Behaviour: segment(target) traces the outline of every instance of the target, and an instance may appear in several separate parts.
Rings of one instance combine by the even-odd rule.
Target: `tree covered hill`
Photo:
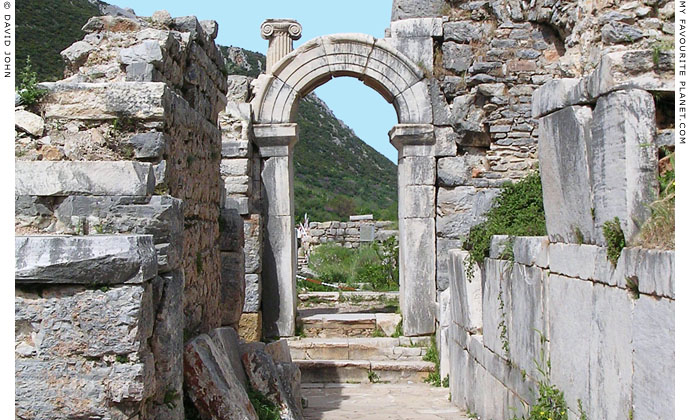
[[[297,120],[300,127],[300,138],[295,151],[295,192],[296,218],[301,219],[306,212],[312,220],[346,220],[350,214],[373,213],[378,219],[397,219],[397,166],[358,138],[350,128],[335,117],[330,109],[315,95],[311,94],[300,101]],[[17,67],[22,68],[27,56],[31,56],[32,65],[41,81],[57,80],[62,78],[65,67],[59,52],[85,36],[81,29],[91,16],[99,15],[107,4],[98,0],[19,0],[16,6]],[[229,46],[221,46],[228,73],[257,77],[265,67],[265,58],[263,54]]]

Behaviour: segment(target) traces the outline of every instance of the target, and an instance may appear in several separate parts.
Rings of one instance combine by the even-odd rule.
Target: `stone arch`
[[[252,102],[255,122],[259,124],[272,124],[289,123],[294,121],[298,100],[329,80],[334,77],[348,76],[357,78],[375,90],[394,106],[400,124],[431,124],[432,120],[431,104],[428,87],[424,79],[424,75],[419,66],[391,46],[387,41],[363,34],[337,34],[319,37],[309,41],[283,58],[270,69],[270,73],[259,77],[257,92]]]
[[[399,152],[398,167],[400,254],[400,301],[403,317],[403,330],[406,335],[425,335],[435,332],[436,295],[435,208],[435,177],[436,173],[435,142],[429,86],[420,67],[384,40],[361,34],[336,34],[324,36],[311,40],[273,64],[268,73],[260,75],[254,86],[255,95],[252,101],[254,142],[262,159],[261,176],[266,223],[263,252],[262,287],[264,336],[289,336],[295,332],[296,300],[296,245],[294,230],[293,150],[298,137],[298,127],[295,123],[298,100],[334,77],[348,76],[357,78],[383,96],[396,109],[398,124],[389,132],[390,140]]]

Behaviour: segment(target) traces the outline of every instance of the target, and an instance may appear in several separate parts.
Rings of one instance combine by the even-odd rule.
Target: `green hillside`
[[[306,212],[312,220],[346,220],[350,214],[372,213],[379,219],[397,219],[397,169],[395,165],[356,136],[352,130],[336,118],[324,103],[313,94],[300,102],[297,121],[300,127],[300,139],[295,150],[295,182],[296,218],[301,219]],[[62,78],[65,67],[59,52],[85,36],[81,29],[91,16],[100,14],[98,7],[87,0],[19,0],[17,4],[17,59],[18,67],[29,54],[41,81],[57,80]],[[265,58],[263,54],[234,47],[220,46],[221,50],[226,58],[228,73],[257,77],[265,67]]]
[[[377,219],[397,220],[397,169],[396,165],[358,138],[352,130],[334,116],[332,112],[317,96],[312,94],[300,101],[297,120],[300,130],[300,138],[295,151],[295,186],[296,218],[301,219],[306,212],[312,220],[346,220],[350,214],[373,213]],[[265,66],[265,55],[235,47],[220,47],[227,61],[228,73],[257,77]]]
[[[39,81],[52,81],[62,79],[64,70],[64,63],[61,57],[60,52],[85,35],[81,29],[91,16],[100,15],[99,8],[87,0],[18,0],[16,4],[16,58],[17,68],[22,68],[28,54],[31,56],[32,68],[37,72]]]

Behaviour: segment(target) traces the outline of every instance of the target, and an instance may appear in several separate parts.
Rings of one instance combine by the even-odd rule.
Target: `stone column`
[[[403,331],[406,336],[412,336],[432,334],[435,330],[436,296],[435,204],[436,160],[434,154],[434,146],[435,140],[433,126],[429,124],[398,124],[389,132],[390,140],[399,152],[398,180],[399,198],[400,276],[400,300],[403,319]]]
[[[257,124],[253,125],[255,141],[262,159],[262,169],[261,178],[264,193],[264,216],[266,220],[266,233],[264,237],[262,284],[263,318],[263,331],[265,337],[288,336],[294,335],[297,297],[296,290],[296,253],[294,217],[293,164],[292,158],[294,146],[298,137],[298,128],[296,124]]]
[[[289,19],[268,19],[261,24],[261,37],[269,41],[269,45],[266,55],[266,73],[269,74],[275,63],[293,50],[293,41],[301,38],[302,26],[295,20]]]

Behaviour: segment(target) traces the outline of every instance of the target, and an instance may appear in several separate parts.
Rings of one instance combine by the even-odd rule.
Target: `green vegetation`
[[[625,239],[624,234],[620,225],[620,220],[616,216],[613,220],[605,222],[603,226],[603,232],[607,247],[607,257],[615,267],[620,256],[622,250],[625,246]]]
[[[355,283],[369,283],[374,290],[383,291],[398,290],[398,264],[397,239],[393,236],[381,244],[376,242],[356,248],[349,249],[334,243],[328,243],[316,247],[310,258],[310,268],[318,274],[319,280],[331,283],[343,283],[351,285]],[[313,290],[315,285],[309,284],[308,288]]]
[[[372,337],[376,338],[381,337],[386,337],[386,335],[383,330],[379,327],[377,327],[372,333]]]
[[[38,78],[37,73],[33,71],[30,57],[27,56],[24,68],[19,73],[16,78],[17,86],[16,90],[20,97],[23,104],[29,106],[36,104],[45,93],[45,90],[38,88]]]
[[[29,55],[36,67],[38,81],[54,81],[62,78],[64,73],[64,64],[60,52],[85,35],[81,29],[91,16],[101,15],[98,7],[92,4],[87,0],[22,0],[16,4],[16,63],[24,63]],[[17,77],[17,84],[21,81]]]
[[[475,226],[471,230],[468,238],[463,246],[471,254],[466,263],[466,268],[475,263],[482,264],[484,260],[489,254],[490,243],[492,235],[531,236],[539,236],[546,235],[545,218],[544,213],[541,180],[538,172],[534,172],[523,179],[513,184],[507,184],[502,187],[499,195],[494,200],[492,208],[486,213],[486,221]],[[471,270],[467,270],[468,277],[471,277]],[[512,255],[512,247],[506,246],[506,251],[509,247]]]
[[[280,420],[280,413],[278,407],[264,395],[257,391],[249,387],[247,394],[252,405],[258,416],[259,420]]]
[[[675,153],[663,148],[660,151],[661,162],[665,162],[665,166],[659,178],[660,193],[658,199],[650,204],[651,214],[650,218],[643,224],[638,235],[633,241],[634,245],[647,248],[670,249],[675,249]]]
[[[634,277],[626,277],[626,287],[630,294],[633,299],[639,299],[640,295],[639,288],[639,280],[638,278],[633,276]]]
[[[402,322],[402,318],[396,326],[395,330],[391,336],[391,337],[396,338],[403,336],[404,336],[403,331]]]
[[[351,214],[373,214],[376,220],[397,220],[397,169],[395,164],[363,142],[346,126],[332,116],[323,103],[313,96],[308,96],[299,103],[297,120],[300,130],[300,139],[295,148],[295,214],[299,219],[306,213],[310,216],[310,220],[335,220],[346,221]]]
[[[237,49],[236,47],[218,46],[222,54],[226,58],[226,70],[228,74],[248,76],[255,78],[266,68],[266,57],[262,53],[241,49]]]
[[[539,360],[534,361],[541,378],[538,382],[538,393],[536,402],[530,409],[527,416],[518,417],[514,415],[511,420],[568,420],[567,408],[563,392],[550,382],[551,362],[549,358],[547,358],[545,350],[546,338],[540,331],[536,330],[540,337],[541,348]],[[584,414],[581,409],[581,416]]]
[[[435,335],[430,336],[430,344],[422,360],[434,363],[435,367],[434,371],[430,373],[424,382],[431,384],[432,386],[439,387],[443,386],[445,387],[449,387],[449,379],[448,377],[441,379],[440,374],[440,358],[436,343]]]
[[[502,344],[502,348],[504,351],[504,355],[507,360],[510,360],[510,348],[508,339],[508,335],[506,317],[505,306],[503,298],[503,293],[501,289],[498,294],[499,308],[501,317],[501,321],[499,322],[498,327],[500,334],[500,339]]]
[[[370,370],[368,373],[368,378],[371,383],[378,383],[380,382],[380,378],[378,374],[375,372]]]

